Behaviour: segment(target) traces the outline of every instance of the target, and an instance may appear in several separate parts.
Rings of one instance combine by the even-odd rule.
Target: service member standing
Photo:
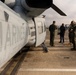
[[[72,47],[71,50],[76,50],[76,39],[75,41],[76,35],[75,36],[76,30],[76,25],[74,21],[71,21],[71,23],[69,29],[69,37],[70,41],[73,45],[73,49]]]
[[[62,25],[60,27],[60,42],[58,43],[64,43],[64,38],[65,30],[64,23],[62,23]]]
[[[70,49],[72,50],[76,50],[76,34],[75,36],[76,30],[76,26],[75,23],[73,29],[72,33],[73,35],[72,40],[73,48]]]
[[[53,23],[49,26],[50,36],[50,45],[53,46],[54,46],[54,39],[56,26],[55,23],[57,22],[53,21]]]
[[[72,40],[73,48],[70,49],[72,50],[76,50],[76,24],[74,24],[73,31],[73,35]]]

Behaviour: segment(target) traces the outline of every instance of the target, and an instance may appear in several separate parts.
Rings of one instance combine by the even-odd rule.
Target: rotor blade
[[[63,16],[68,16],[66,14],[59,9],[56,5],[52,4],[51,8],[52,8],[58,13]]]

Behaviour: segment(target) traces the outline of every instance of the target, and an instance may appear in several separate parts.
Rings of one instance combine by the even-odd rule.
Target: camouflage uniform
[[[56,27],[54,23],[56,21],[53,21],[53,24],[49,26],[50,36],[50,45],[53,46],[54,46],[54,41],[55,31]]]
[[[73,45],[73,48],[70,50],[76,50],[76,39],[75,41],[76,37],[76,25],[72,23],[71,24],[69,30],[69,37],[70,41]]]
[[[76,25],[73,30],[73,33],[74,35],[72,43],[73,43],[73,49],[76,50]]]

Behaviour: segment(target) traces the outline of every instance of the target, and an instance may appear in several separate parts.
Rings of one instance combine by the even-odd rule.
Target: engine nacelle
[[[32,10],[36,8],[37,9],[38,8],[42,9],[46,9],[50,7],[51,7],[51,6],[53,2],[52,0],[21,0],[21,3],[24,8],[31,11]]]
[[[38,16],[39,15],[44,12],[47,8],[51,7],[53,3],[53,0],[21,0],[21,4],[23,8],[24,7],[26,11],[27,9],[27,16],[34,17]]]
[[[29,11],[32,11],[34,9],[30,7],[29,7],[26,2],[26,0],[21,0],[21,3],[24,8]]]
[[[16,2],[16,0],[0,0],[10,7],[14,7]]]

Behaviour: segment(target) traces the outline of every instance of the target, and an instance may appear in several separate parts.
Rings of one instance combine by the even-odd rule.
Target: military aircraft
[[[58,13],[63,16],[65,16],[67,15],[63,12],[57,7],[53,4],[53,0],[0,0],[0,68],[13,57],[16,53],[20,51],[20,49],[26,45],[31,46],[36,46],[34,47],[38,46],[44,42],[46,35],[46,31],[44,23],[45,21],[43,17],[37,17],[47,9],[50,7],[52,8]],[[51,13],[50,11],[49,13]]]

